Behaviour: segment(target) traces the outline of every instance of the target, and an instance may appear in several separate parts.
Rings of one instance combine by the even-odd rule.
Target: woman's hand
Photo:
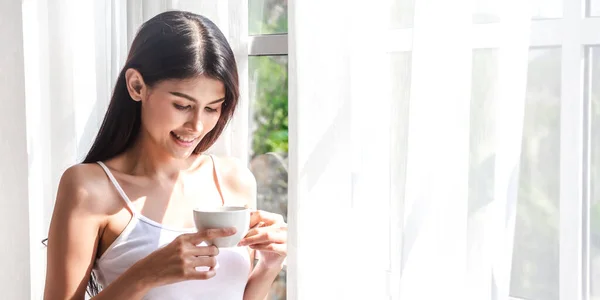
[[[216,275],[214,268],[217,262],[215,257],[220,252],[216,246],[196,246],[202,242],[219,237],[230,236],[236,232],[236,228],[224,228],[222,229],[210,229],[194,233],[180,235],[173,241],[164,247],[157,250],[138,262],[128,270],[148,286],[153,287],[177,282],[187,280],[204,280],[212,278]],[[205,267],[206,270],[197,270],[196,267]]]
[[[239,246],[246,246],[259,252],[261,258],[259,262],[264,264],[269,267],[281,267],[287,255],[287,225],[281,215],[259,210],[251,212],[250,230],[245,237],[239,244]]]

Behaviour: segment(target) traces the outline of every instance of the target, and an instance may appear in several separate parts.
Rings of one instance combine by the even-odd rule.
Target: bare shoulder
[[[68,299],[84,299],[85,287],[96,254],[99,239],[115,204],[114,197],[109,196],[107,188],[110,184],[106,178],[100,166],[96,164],[77,164],[66,169],[61,176],[52,217],[48,234],[48,255],[44,299]]]
[[[58,189],[57,198],[57,208],[67,208],[80,210],[84,210],[93,214],[108,214],[114,206],[112,201],[102,201],[104,197],[101,195],[107,195],[110,187],[108,181],[104,172],[98,164],[77,164],[70,167],[64,171],[61,177]]]
[[[219,175],[223,184],[229,192],[235,195],[236,203],[238,205],[247,205],[252,208],[256,208],[256,201],[257,185],[255,177],[249,168],[241,162],[241,160],[235,157],[215,157],[217,161]]]

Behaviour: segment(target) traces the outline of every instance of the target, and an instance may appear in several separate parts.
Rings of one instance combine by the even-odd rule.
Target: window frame
[[[269,56],[288,55],[288,34],[268,34],[266,35],[253,35],[249,36],[248,43],[248,56]]]

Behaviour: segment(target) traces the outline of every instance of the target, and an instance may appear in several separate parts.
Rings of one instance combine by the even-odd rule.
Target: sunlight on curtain
[[[290,1],[289,12],[289,76],[290,182],[296,182],[289,189],[288,219],[290,226],[288,293],[289,299],[384,299],[388,293],[391,276],[391,185],[395,184],[391,175],[397,173],[389,166],[395,158],[390,154],[394,146],[390,145],[393,101],[389,96],[393,85],[391,59],[384,46],[389,19],[380,17],[388,13],[387,6],[374,3],[364,5],[343,1]]]
[[[64,1],[23,1],[23,20],[26,96],[26,117],[28,156],[28,166],[22,166],[28,170],[31,259],[31,299],[41,299],[44,282],[46,253],[41,241],[46,238],[53,207],[57,186],[62,172],[69,166],[81,160],[89,147],[102,120],[102,115],[107,105],[110,92],[110,60],[111,54],[109,25],[106,18],[111,7],[109,2],[79,1],[75,3]]]
[[[291,229],[289,283],[289,299],[372,299],[494,299],[508,298],[524,115],[530,18],[531,10],[519,0],[497,2],[496,43],[492,49],[478,50],[473,49],[473,13],[471,1],[417,0],[362,4],[342,2],[346,10],[340,10],[337,2],[300,1],[290,4],[290,88],[290,181],[298,184],[290,186],[289,219]],[[390,52],[386,46],[390,28],[412,28],[412,52]],[[414,17],[402,12],[402,20],[387,16],[403,7],[414,7]]]
[[[520,1],[507,1],[497,2],[499,33],[496,50],[473,50],[471,35],[472,27],[472,11],[465,9],[470,2],[416,1],[414,22],[407,148],[402,259],[401,298],[418,299],[443,298],[489,299],[504,299],[508,298],[517,196],[517,187],[523,125],[530,15],[526,5]]]

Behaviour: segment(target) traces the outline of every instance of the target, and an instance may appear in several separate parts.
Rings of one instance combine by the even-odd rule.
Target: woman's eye
[[[179,110],[187,110],[191,108],[191,106],[187,105],[189,106],[183,106],[178,104],[174,104],[174,107]]]
[[[217,109],[214,109],[209,107],[205,107],[205,111],[210,112],[208,113],[212,113],[217,112]]]

